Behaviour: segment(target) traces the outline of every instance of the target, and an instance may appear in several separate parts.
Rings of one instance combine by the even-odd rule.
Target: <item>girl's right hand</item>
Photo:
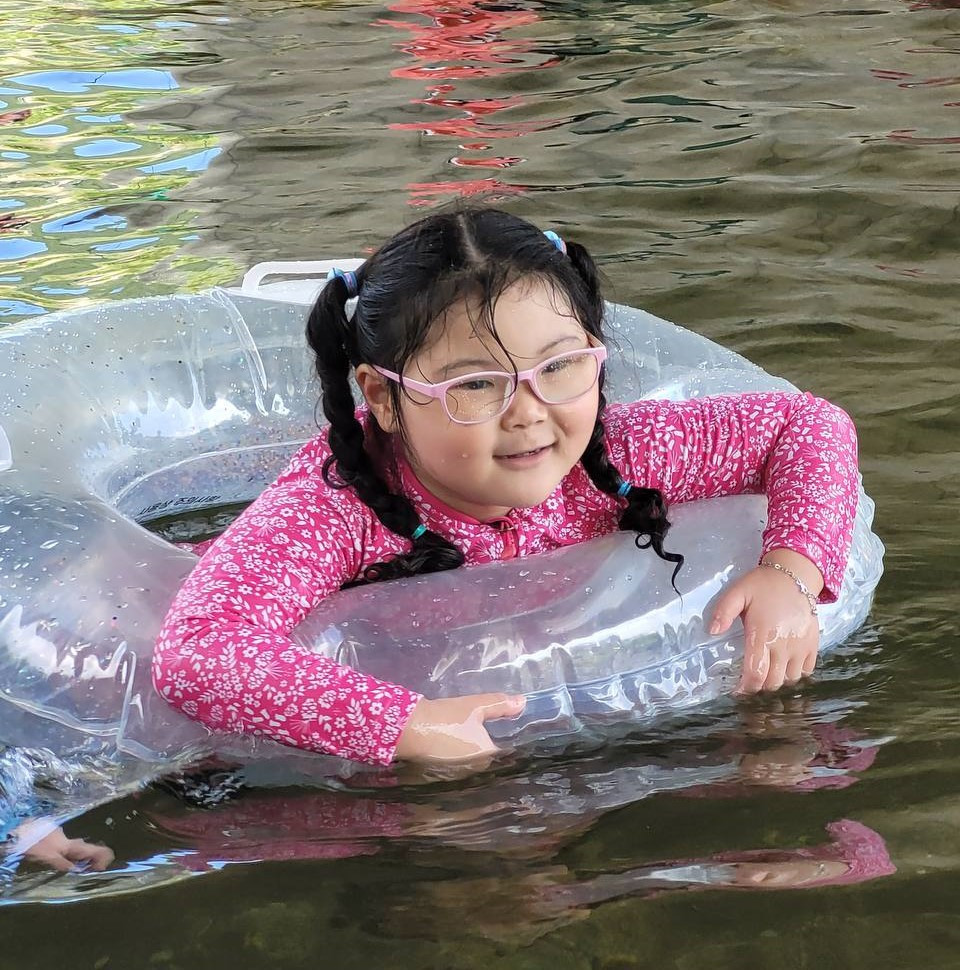
[[[505,717],[517,717],[525,708],[525,697],[521,695],[514,696],[500,693],[490,693],[432,700],[420,699],[401,734],[396,751],[397,759],[426,763],[466,763],[491,760],[497,749],[484,726],[487,720]]]
[[[106,846],[92,844],[82,839],[68,839],[62,828],[57,827],[24,850],[24,858],[59,871],[104,871],[114,860],[114,852]],[[35,824],[45,824],[44,820],[34,820],[23,825],[13,833],[20,840],[30,839],[31,827]]]

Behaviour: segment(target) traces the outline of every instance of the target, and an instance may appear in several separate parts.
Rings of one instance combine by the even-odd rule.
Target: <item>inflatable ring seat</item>
[[[305,313],[332,262],[256,266],[238,289],[120,302],[45,316],[0,331],[0,741],[14,748],[40,750],[76,769],[80,788],[99,772],[114,793],[216,750],[275,755],[280,745],[212,734],[168,706],[152,689],[149,666],[154,640],[172,597],[196,559],[143,526],[157,517],[253,500],[278,474],[296,449],[314,434],[317,390],[303,336]],[[703,629],[706,607],[730,577],[756,563],[765,516],[765,499],[748,495],[673,507],[670,546],[686,554],[678,598],[669,584],[671,565],[635,548],[632,534],[619,533],[550,554],[344,591],[326,601],[294,634],[301,644],[431,696],[493,690],[524,691],[528,708],[520,720],[496,722],[497,732],[518,742],[575,734],[587,725],[635,719],[705,701],[730,689],[743,634],[710,638]],[[707,340],[639,310],[610,305],[608,394],[611,401],[792,388],[741,357]],[[881,569],[883,547],[871,530],[873,503],[861,492],[853,548],[839,601],[820,610],[823,647],[839,643],[864,622]],[[309,277],[292,282],[263,282],[273,272]]]

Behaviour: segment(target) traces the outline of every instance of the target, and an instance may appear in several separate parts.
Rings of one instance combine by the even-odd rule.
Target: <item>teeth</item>
[[[523,457],[541,452],[548,446],[542,446],[540,447],[521,452],[498,456],[506,459]]]

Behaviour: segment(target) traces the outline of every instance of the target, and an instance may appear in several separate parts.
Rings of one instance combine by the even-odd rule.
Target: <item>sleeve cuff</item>
[[[837,599],[842,585],[846,558],[838,559],[833,551],[828,551],[826,545],[814,536],[801,530],[769,530],[764,533],[761,554],[761,558],[769,552],[777,548],[787,549],[804,556],[817,566],[824,578],[824,585],[818,597],[818,602],[822,604],[834,603]]]

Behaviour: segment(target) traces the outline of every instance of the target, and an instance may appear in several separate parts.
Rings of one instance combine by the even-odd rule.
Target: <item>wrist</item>
[[[794,574],[814,597],[818,597],[824,587],[824,577],[818,566],[808,558],[802,554],[786,548],[777,548],[769,551],[762,556],[759,562],[763,565],[777,565]]]

